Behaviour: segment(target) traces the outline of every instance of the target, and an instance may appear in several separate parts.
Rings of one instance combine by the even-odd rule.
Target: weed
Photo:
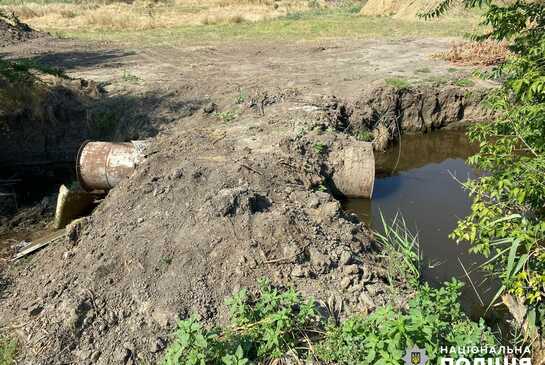
[[[433,289],[426,285],[422,287],[415,298],[409,301],[409,307],[406,313],[396,310],[389,306],[378,309],[368,316],[355,316],[346,320],[339,326],[327,327],[325,340],[316,346],[317,357],[325,360],[329,363],[352,364],[401,364],[407,348],[416,345],[421,348],[425,348],[431,364],[440,363],[440,346],[461,346],[473,344],[495,344],[495,338],[485,326],[483,321],[477,323],[469,321],[462,311],[458,300],[462,284],[454,279],[439,289]],[[479,353],[468,355],[478,357]]]
[[[327,190],[326,184],[325,186],[322,182],[317,188],[318,191],[323,192],[327,192],[328,188]]]
[[[454,85],[461,87],[471,87],[475,85],[475,82],[469,79],[463,78],[458,79],[454,80]]]
[[[428,67],[423,67],[425,68],[420,68],[414,71],[417,73],[431,73],[431,69]]]
[[[229,311],[229,322],[226,326],[205,329],[194,316],[180,322],[163,361],[163,365],[194,364],[245,364],[306,363],[305,359],[318,363],[353,364],[399,364],[407,349],[415,345],[425,349],[432,363],[439,363],[440,348],[444,346],[466,346],[495,345],[496,341],[483,321],[477,323],[469,320],[462,311],[459,302],[460,291],[463,284],[454,280],[437,289],[424,285],[413,299],[409,301],[408,310],[401,311],[390,306],[379,308],[368,316],[352,316],[339,323],[317,308],[317,304],[313,299],[304,297],[293,289],[281,290],[270,285],[268,281],[261,279],[259,292],[251,297],[245,289],[239,291],[226,301]],[[478,357],[479,353],[468,355]]]
[[[370,142],[374,140],[374,136],[373,133],[367,130],[363,130],[357,133],[359,134],[356,135],[356,139],[360,141]]]
[[[208,331],[203,329],[195,317],[179,322],[173,343],[168,349],[164,361],[164,365],[185,364],[243,364],[250,360],[262,360],[280,358],[285,354],[291,351],[306,351],[294,349],[302,349],[306,343],[304,339],[315,336],[308,330],[321,328],[320,320],[313,300],[304,298],[293,289],[281,291],[271,286],[267,280],[261,280],[259,284],[260,288],[257,298],[251,298],[244,289],[226,300],[230,315],[230,324],[225,328],[216,328]]]
[[[239,93],[235,99],[235,104],[240,104],[244,103],[247,99],[248,97],[246,93],[242,90],[240,90]]]
[[[138,83],[143,80],[139,77],[131,73],[127,70],[123,70],[122,76],[121,77],[122,81],[129,83]]]
[[[385,79],[386,84],[400,90],[405,89],[407,89],[410,85],[408,81],[404,79],[400,78],[387,78],[389,79]]]
[[[214,112],[213,115],[217,118],[224,122],[224,123],[228,123],[236,119],[238,115],[233,111],[225,111],[221,112]]]
[[[10,365],[15,363],[15,358],[17,351],[17,342],[13,339],[8,338],[4,337],[0,337],[0,365]]]
[[[323,154],[327,149],[327,145],[323,143],[319,142],[315,142],[313,146],[314,151],[318,154]]]
[[[171,257],[163,256],[160,259],[160,263],[165,266],[167,266],[171,264],[172,263],[172,259]]]
[[[418,236],[412,233],[403,217],[396,214],[391,223],[387,223],[381,213],[382,229],[383,233],[375,232],[375,236],[378,243],[382,246],[383,252],[383,256],[385,260],[388,272],[388,278],[391,286],[393,287],[395,283],[402,282],[408,283],[413,287],[417,287],[420,282],[422,259],[419,243]]]

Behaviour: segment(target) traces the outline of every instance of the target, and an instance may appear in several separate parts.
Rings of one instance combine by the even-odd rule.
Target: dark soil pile
[[[32,39],[41,38],[47,36],[47,33],[37,31],[33,29],[25,23],[21,23],[18,19],[14,18],[11,22],[4,18],[0,17],[0,47],[3,47],[13,45]]]
[[[340,204],[327,193],[315,192],[304,186],[317,179],[307,167],[316,165],[312,156],[289,155],[279,150],[266,154],[239,147],[234,141],[213,142],[216,138],[198,130],[158,140],[153,146],[153,154],[131,179],[116,187],[89,220],[75,228],[80,234],[71,234],[73,239],[37,254],[23,272],[15,268],[26,287],[16,286],[5,301],[0,319],[2,323],[29,321],[19,331],[27,341],[24,348],[37,350],[25,352],[25,360],[35,363],[133,363],[138,359],[156,362],[162,349],[156,345],[167,339],[178,318],[184,318],[193,313],[210,322],[224,319],[223,300],[240,287],[255,288],[257,279],[264,276],[269,277],[278,285],[293,285],[303,292],[325,300],[332,295],[343,297],[348,308],[368,309],[370,296],[377,305],[386,302],[383,270],[373,257],[369,234],[361,223],[341,210]]]

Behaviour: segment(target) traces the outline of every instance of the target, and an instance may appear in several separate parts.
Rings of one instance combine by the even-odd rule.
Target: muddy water
[[[449,233],[455,228],[458,220],[470,212],[470,199],[459,183],[479,174],[465,163],[465,159],[476,152],[476,146],[470,144],[463,132],[442,131],[428,134],[424,136],[403,136],[399,145],[384,153],[376,154],[377,177],[372,200],[354,199],[346,202],[345,207],[359,216],[376,230],[381,231],[381,211],[387,222],[392,220],[397,213],[402,214],[410,228],[418,234],[424,259],[423,279],[433,285],[437,285],[454,277],[466,282],[462,295],[462,303],[467,313],[475,318],[484,314],[484,308],[479,298],[487,305],[495,293],[498,284],[488,279],[477,268],[483,259],[479,256],[468,254],[468,244],[457,244],[448,238]],[[468,279],[460,262],[466,269],[477,291],[477,295]]]

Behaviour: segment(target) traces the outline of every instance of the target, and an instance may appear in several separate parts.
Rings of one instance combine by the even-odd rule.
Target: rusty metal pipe
[[[114,187],[122,180],[132,174],[140,157],[140,149],[135,147],[135,143],[131,142],[120,143],[106,142],[95,142],[87,141],[83,143],[78,152],[76,163],[76,172],[79,183],[86,191],[101,190],[108,190]]]
[[[334,171],[332,178],[334,184],[339,193],[349,198],[372,198],[375,176],[375,162],[372,143],[366,142],[360,142],[358,141],[349,146],[345,146],[341,149],[336,148],[330,153],[328,162]]]

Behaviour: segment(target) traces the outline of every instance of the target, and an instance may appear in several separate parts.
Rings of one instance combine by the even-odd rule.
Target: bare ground
[[[325,301],[332,295],[344,301],[346,313],[369,310],[386,303],[403,306],[409,292],[401,281],[393,292],[386,284],[386,271],[368,230],[355,217],[342,211],[336,196],[319,190],[335,191],[330,179],[335,170],[328,157],[330,151],[360,144],[353,136],[366,129],[378,138],[385,132],[387,141],[403,131],[422,132],[484,117],[478,105],[487,86],[479,81],[472,88],[458,87],[443,79],[469,72],[463,68],[453,73],[449,65],[429,58],[430,54],[445,49],[449,40],[347,41],[248,44],[238,43],[186,48],[119,49],[107,44],[86,44],[71,40],[41,39],[3,51],[11,57],[36,57],[40,62],[65,68],[69,74],[102,83],[112,99],[125,102],[112,127],[112,139],[153,137],[146,161],[131,178],[114,188],[91,217],[69,228],[68,239],[12,266],[4,275],[0,305],[0,327],[20,338],[22,363],[35,364],[128,364],[158,361],[177,319],[196,313],[209,323],[225,320],[224,298],[240,287],[255,288],[257,278],[268,276],[276,285],[291,286]],[[401,88],[384,85],[384,79],[407,79],[410,86]],[[313,147],[318,143],[326,147],[324,153]]]

